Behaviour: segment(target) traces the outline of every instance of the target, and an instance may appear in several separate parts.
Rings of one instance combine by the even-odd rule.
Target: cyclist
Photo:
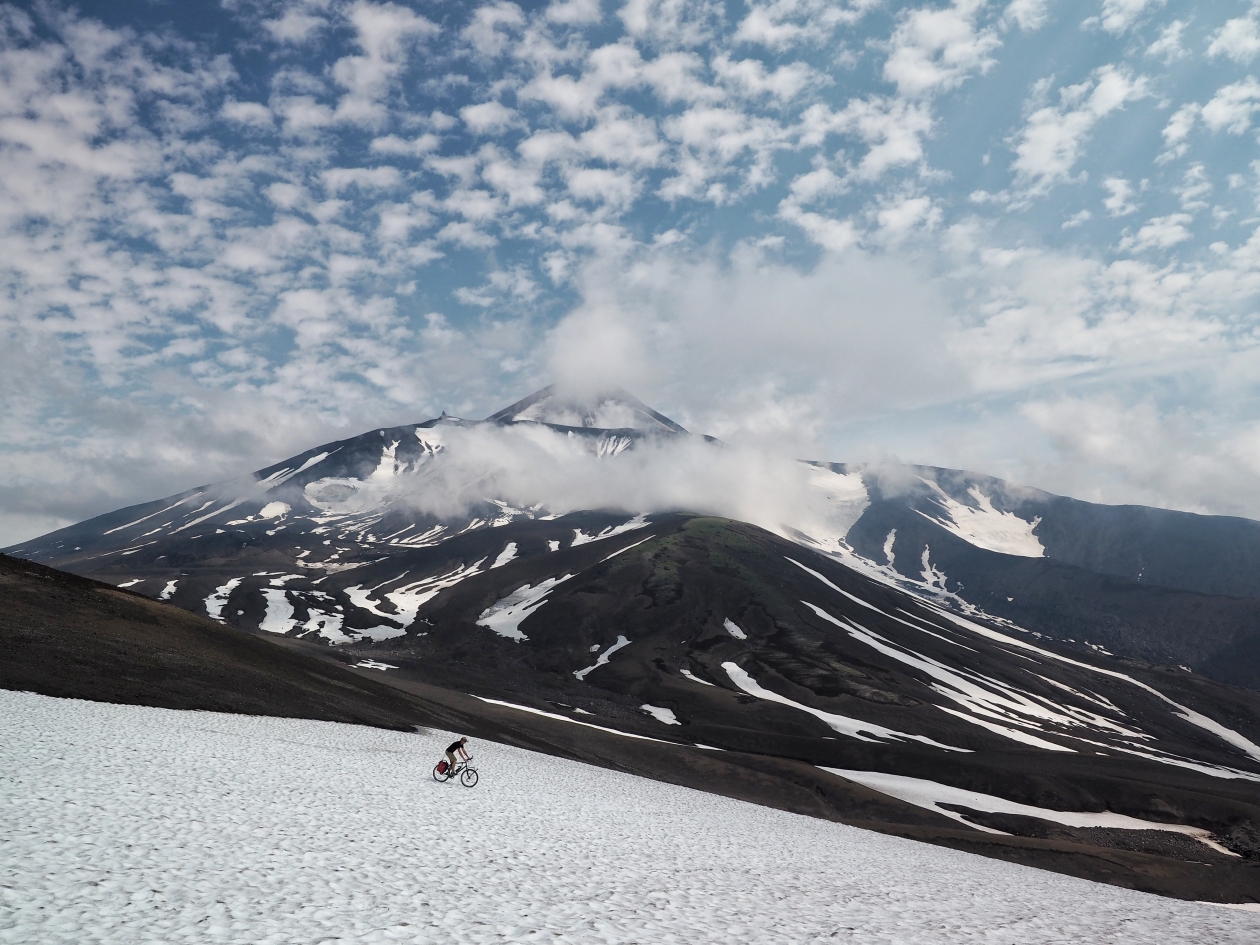
[[[471,759],[464,746],[468,741],[467,737],[462,737],[447,747],[445,754],[448,761],[448,771],[453,775],[457,762],[456,753],[458,753],[460,760],[467,761]]]

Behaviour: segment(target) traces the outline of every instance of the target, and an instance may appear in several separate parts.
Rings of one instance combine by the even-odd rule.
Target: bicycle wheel
[[[440,783],[447,781],[450,777],[449,773],[444,773],[439,771],[439,766],[435,765],[432,773],[434,780]]]
[[[462,772],[460,776],[461,783],[466,787],[470,788],[476,785],[478,781],[478,774],[475,769],[465,768]]]

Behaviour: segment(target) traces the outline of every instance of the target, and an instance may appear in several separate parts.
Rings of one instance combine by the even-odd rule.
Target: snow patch
[[[504,549],[495,560],[491,566],[491,569],[502,567],[513,560],[517,555],[517,544],[514,542],[509,542]]]
[[[584,681],[586,676],[595,669],[608,663],[612,654],[629,644],[631,641],[623,635],[619,635],[616,642],[603,652],[598,658],[596,663],[583,669],[574,671],[575,678]]]
[[[814,715],[838,733],[867,742],[908,739],[951,751],[968,752],[969,750],[943,744],[926,737],[899,732],[879,725],[831,713],[801,704],[762,687],[745,671],[733,662],[723,662],[722,666],[735,685],[746,693],[754,697],[781,704]]]
[[[936,493],[933,500],[945,515],[934,517],[920,511],[919,514],[973,545],[993,552],[1026,557],[1044,557],[1045,549],[1034,533],[1041,520],[1039,516],[1030,522],[1010,512],[1004,512],[994,508],[990,499],[974,484],[967,491],[976,504],[975,508],[959,502],[947,494],[933,481],[918,477]]]
[[[640,707],[640,709],[664,724],[671,725],[681,725],[673,711],[667,708],[659,707],[645,704]]]
[[[266,611],[262,620],[259,625],[259,629],[269,633],[280,634],[285,634],[294,627],[294,608],[287,595],[286,591],[281,588],[269,588],[260,589],[266,600]]]
[[[736,639],[743,640],[747,640],[747,635],[741,628],[728,618],[724,620],[723,625],[730,635]]]
[[[1004,835],[1008,833],[975,822],[966,814],[949,808],[960,807],[980,812],[1037,818],[1075,828],[1105,828],[1135,830],[1158,830],[1176,833],[1194,838],[1218,852],[1231,856],[1239,856],[1211,839],[1211,834],[1206,829],[1183,825],[1149,821],[1106,811],[1098,812],[1061,811],[1033,806],[1011,801],[995,796],[953,787],[933,781],[877,772],[828,768],[824,770],[919,807],[939,813],[965,825],[984,832]]]
[[[280,519],[287,515],[291,510],[291,506],[285,502],[277,501],[273,501],[264,506],[257,514],[257,518],[263,520]]]
[[[644,515],[640,515],[618,526],[608,526],[595,535],[587,535],[580,529],[574,529],[575,535],[569,547],[577,547],[591,542],[603,540],[630,531],[645,527],[649,524]]]
[[[518,628],[520,624],[546,602],[545,597],[555,586],[572,578],[574,574],[566,574],[566,576],[549,578],[541,582],[537,586],[525,585],[486,609],[475,623],[486,627],[501,635],[519,641],[523,641],[529,638]]]
[[[241,584],[241,578],[234,578],[219,587],[206,599],[205,604],[208,618],[223,623],[222,610],[234,589]]]

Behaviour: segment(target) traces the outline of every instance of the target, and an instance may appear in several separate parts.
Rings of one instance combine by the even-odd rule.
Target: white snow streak
[[[764,700],[774,702],[814,715],[838,733],[863,741],[876,742],[882,739],[886,740],[907,739],[917,741],[950,751],[969,752],[969,750],[943,744],[924,736],[908,734],[889,729],[879,725],[831,713],[796,702],[762,687],[745,671],[733,662],[723,662],[722,666],[735,685],[748,694]]]
[[[975,546],[999,553],[1029,557],[1043,557],[1046,551],[1033,531],[1041,521],[1040,517],[1027,521],[1010,512],[1004,512],[994,508],[990,499],[974,484],[967,491],[978,507],[968,506],[950,497],[933,481],[918,477],[936,492],[934,501],[944,512],[944,516],[934,517],[921,512],[917,513]],[[891,562],[891,540],[884,546]]]
[[[644,704],[639,708],[657,720],[668,725],[681,725],[673,711],[667,708],[654,706],[648,704]]]
[[[723,626],[732,637],[741,640],[747,640],[747,635],[741,628],[728,618],[725,618]]]
[[[1226,855],[1238,855],[1212,841],[1210,831],[1186,825],[1153,822],[1110,812],[1061,811],[1022,804],[991,795],[957,788],[928,780],[871,771],[848,770],[823,767],[826,771],[925,809],[932,810],[975,829],[996,834],[1007,834],[1002,831],[973,822],[967,815],[943,806],[961,807],[980,812],[1013,815],[1037,818],[1076,828],[1109,828],[1133,830],[1161,830],[1189,836]]]
[[[233,590],[240,585],[242,578],[233,578],[218,588],[206,599],[205,604],[208,618],[223,622],[222,611]]]
[[[557,585],[572,578],[574,574],[567,574],[562,577],[552,577],[540,582],[537,586],[525,585],[498,601],[482,613],[476,622],[479,626],[484,626],[501,635],[519,641],[523,641],[529,638],[518,628],[520,624],[546,602],[546,595]]]
[[[629,644],[631,641],[623,635],[619,635],[616,642],[603,652],[598,658],[596,663],[583,669],[574,672],[575,677],[583,681],[587,675],[595,669],[608,663],[612,654]]]

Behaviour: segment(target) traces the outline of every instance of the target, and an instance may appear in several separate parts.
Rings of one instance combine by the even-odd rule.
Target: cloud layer
[[[972,0],[891,8],[864,0],[715,2],[560,0],[544,6],[315,0],[236,0],[197,15],[153,5],[138,20],[108,4],[0,6],[0,333],[0,542],[14,541],[99,511],[253,468],[338,434],[450,412],[480,417],[554,379],[620,381],[691,428],[804,455],[962,465],[1089,497],[1260,515],[1254,461],[1260,179],[1255,164],[1259,14],[1244,2],[1210,10],[1136,0],[988,3]],[[1122,441],[1095,449],[1101,427]]]

